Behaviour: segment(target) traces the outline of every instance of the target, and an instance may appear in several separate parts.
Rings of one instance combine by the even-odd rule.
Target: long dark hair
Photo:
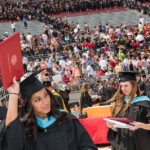
[[[34,111],[32,107],[31,100],[31,96],[29,97],[25,100],[24,106],[22,108],[21,118],[21,122],[22,122],[25,128],[25,133],[27,138],[37,139],[38,133],[38,126],[35,114],[34,115]],[[51,115],[55,117],[57,121],[56,122],[59,126],[63,120],[66,119],[67,119],[67,113],[65,112],[60,112],[60,106],[59,104],[52,93],[47,89],[46,90],[50,98],[51,104],[51,110],[48,114],[48,119]]]

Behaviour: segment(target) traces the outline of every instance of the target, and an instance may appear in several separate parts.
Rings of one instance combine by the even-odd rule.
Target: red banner
[[[106,125],[106,121],[102,120],[105,118],[101,117],[92,117],[90,118],[80,119],[80,121],[87,131],[91,137],[95,145],[96,144],[108,144],[109,142],[107,141],[107,137],[108,127]],[[107,118],[109,117],[104,117]]]

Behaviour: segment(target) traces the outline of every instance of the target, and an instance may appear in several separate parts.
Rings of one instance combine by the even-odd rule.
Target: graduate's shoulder
[[[79,119],[72,114],[66,111],[66,116],[67,116],[65,120],[62,121],[62,124],[68,122],[75,120],[77,120]]]
[[[136,103],[135,104],[135,105],[142,106],[148,108],[150,108],[150,101],[149,97],[145,96],[140,96],[141,99],[142,100]]]

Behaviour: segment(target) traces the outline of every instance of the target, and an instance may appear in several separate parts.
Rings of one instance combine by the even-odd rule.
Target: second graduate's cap
[[[136,72],[119,72],[119,81],[121,82],[132,81],[136,81]]]
[[[39,73],[43,71],[43,69],[42,69],[38,71],[33,73],[20,83],[20,89],[21,95],[24,100],[30,96],[31,96],[35,93],[39,91],[45,87],[35,76]]]

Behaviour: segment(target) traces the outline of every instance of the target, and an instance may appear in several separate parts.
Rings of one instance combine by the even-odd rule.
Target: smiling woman
[[[115,106],[113,112],[113,117],[122,118],[127,118],[133,121],[136,121],[144,123],[150,123],[150,99],[146,96],[140,96],[140,93],[139,88],[136,81],[135,72],[120,72],[119,75],[120,79],[120,83],[119,88],[114,97],[108,101],[111,102],[116,101]],[[110,128],[108,132],[108,137],[107,135],[108,140],[112,145],[112,150],[149,150],[150,145],[149,141],[150,137],[150,132],[142,129],[134,131],[129,130],[127,129],[119,128],[115,128],[113,124],[107,122],[107,126]]]
[[[0,135],[0,150],[58,150],[97,150],[93,142],[87,132],[78,120],[73,116],[64,110],[60,110],[60,107],[52,93],[44,87],[44,86],[39,80],[34,77],[34,73],[27,78],[19,85],[14,77],[13,81],[13,85],[8,89],[9,95],[9,101],[7,115],[5,125],[6,126],[3,131]],[[23,108],[21,115],[22,116],[18,115],[18,102],[19,92],[21,92],[21,95],[24,100]]]

